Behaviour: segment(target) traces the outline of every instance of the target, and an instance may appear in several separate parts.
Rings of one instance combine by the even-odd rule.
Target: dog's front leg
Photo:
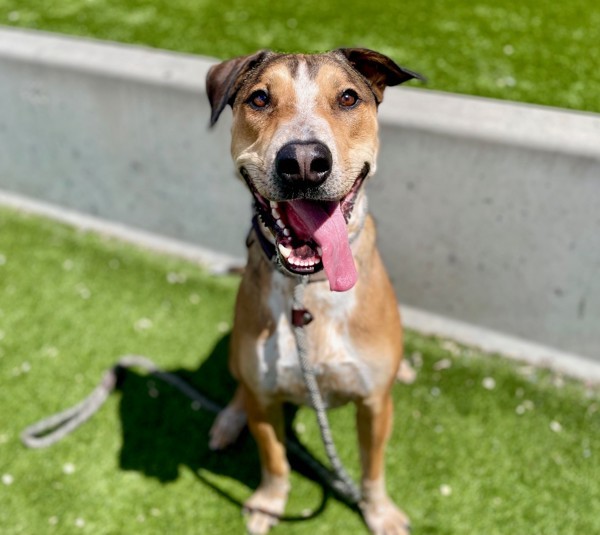
[[[266,407],[260,404],[252,395],[248,395],[246,405],[249,429],[257,442],[261,464],[262,477],[259,487],[246,502],[244,507],[247,517],[246,524],[248,532],[252,534],[266,534],[272,526],[276,524],[283,513],[286,505],[289,491],[289,465],[286,457],[283,412],[281,404],[275,403]]]
[[[364,400],[357,403],[357,426],[362,468],[362,479],[361,483],[362,499],[360,505],[365,521],[371,532],[376,535],[407,535],[411,532],[408,517],[389,498],[385,487],[384,466],[384,452],[391,428],[393,413],[393,407],[390,393],[386,392],[383,396]]]

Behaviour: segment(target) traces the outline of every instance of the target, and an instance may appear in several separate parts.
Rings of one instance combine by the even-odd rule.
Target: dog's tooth
[[[288,228],[284,228],[283,231],[284,236],[288,237],[290,236],[290,232]]]
[[[318,245],[316,249],[319,256],[320,257],[322,257],[323,253],[322,248],[319,246]]]
[[[281,229],[285,228],[285,224],[281,219],[277,219],[276,222],[276,223]]]
[[[272,208],[271,213],[272,217],[277,220],[280,219],[280,215],[278,211],[274,208]]]
[[[273,208],[277,208],[278,206],[277,202],[271,200],[270,203],[270,207]]]
[[[284,244],[280,244],[279,243],[278,248],[280,252],[284,258],[288,259],[291,253],[291,249],[283,245]]]

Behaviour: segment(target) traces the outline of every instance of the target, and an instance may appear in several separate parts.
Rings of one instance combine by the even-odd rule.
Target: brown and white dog
[[[300,368],[291,317],[293,291],[301,275],[310,275],[303,304],[315,318],[306,328],[309,361],[315,369],[318,385],[328,408],[354,401],[362,468],[361,509],[368,527],[374,534],[406,534],[409,530],[407,517],[387,496],[384,479],[384,449],[392,424],[391,389],[402,359],[402,331],[397,301],[375,244],[375,226],[367,211],[367,199],[362,185],[375,171],[378,142],[377,108],[386,88],[420,76],[401,67],[385,56],[370,50],[345,48],[317,55],[277,54],[267,50],[214,65],[207,75],[207,89],[212,111],[211,124],[215,123],[225,106],[231,104],[233,115],[231,151],[235,167],[253,195],[256,216],[248,241],[248,261],[238,294],[230,350],[230,368],[239,385],[233,399],[212,425],[210,447],[218,450],[233,442],[247,422],[258,445],[262,470],[261,484],[245,504],[248,531],[265,534],[283,513],[289,490],[289,469],[284,446],[282,403],[308,404],[308,396]]]

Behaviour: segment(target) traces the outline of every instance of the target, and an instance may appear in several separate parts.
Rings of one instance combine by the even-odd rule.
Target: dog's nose
[[[285,182],[296,187],[304,187],[317,186],[323,183],[331,173],[332,165],[332,156],[330,151],[327,146],[320,142],[314,142],[291,142],[283,146],[278,152],[276,158],[276,171],[278,176]]]

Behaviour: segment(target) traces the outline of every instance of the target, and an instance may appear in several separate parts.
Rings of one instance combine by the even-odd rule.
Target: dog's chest
[[[365,397],[372,388],[372,376],[370,368],[353,341],[348,324],[348,319],[355,307],[355,293],[351,290],[343,293],[332,293],[327,289],[320,291],[323,285],[313,287],[309,285],[307,291],[309,307],[314,316],[313,322],[305,328],[308,361],[314,370],[322,397],[328,407],[338,406],[358,397]],[[292,305],[292,294],[289,279],[280,273],[275,273],[268,303],[275,325],[274,333],[260,345],[258,355],[262,390],[267,394],[298,404],[310,404],[299,360],[297,341],[290,321]]]

